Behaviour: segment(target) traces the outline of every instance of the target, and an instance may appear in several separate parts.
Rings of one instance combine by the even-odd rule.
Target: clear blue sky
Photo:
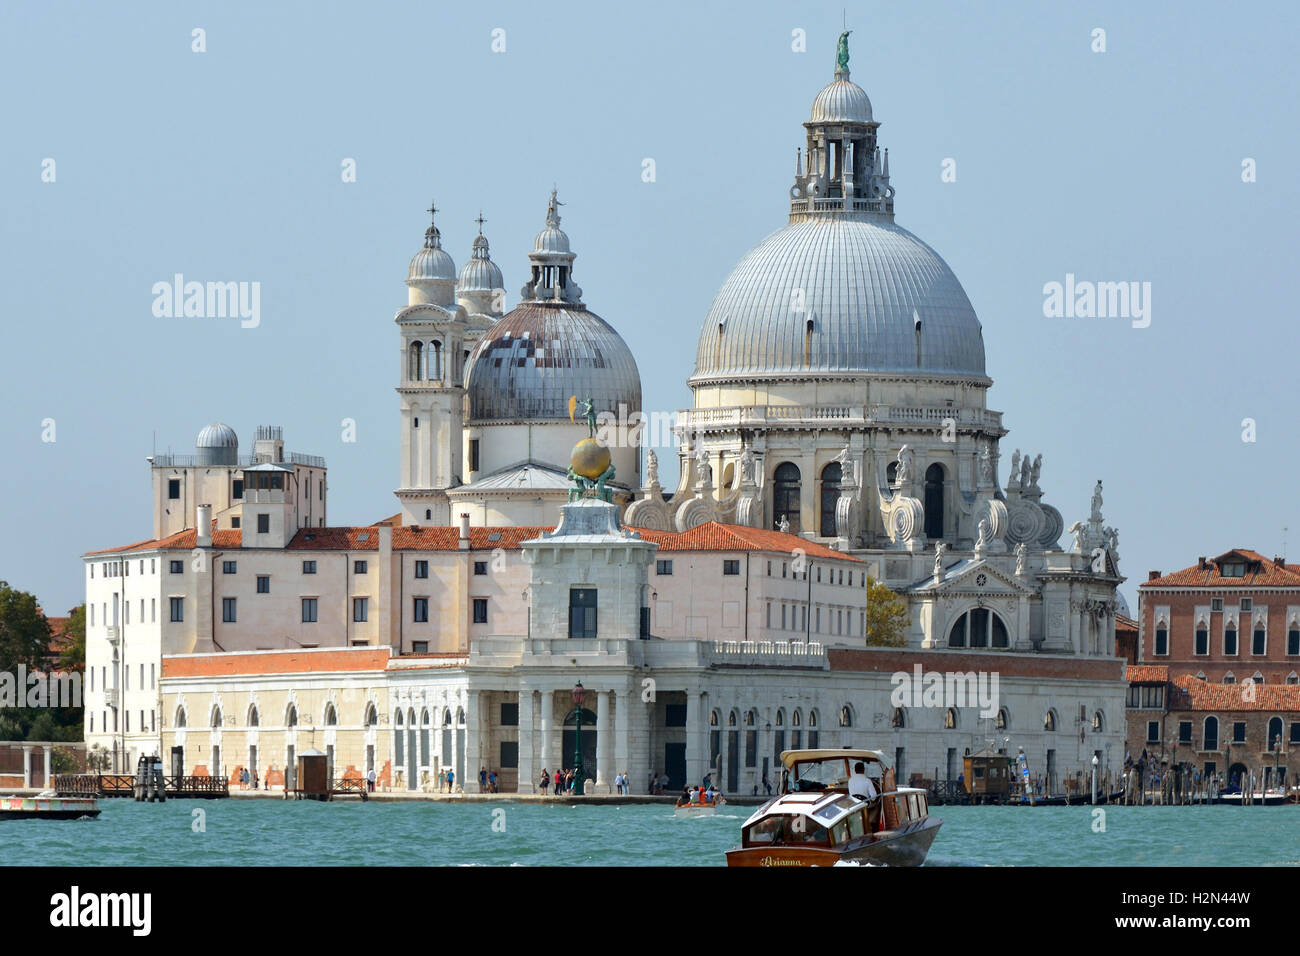
[[[81,553],[148,537],[150,447],[187,454],[201,425],[218,419],[234,426],[247,453],[256,423],[283,424],[289,448],[327,458],[331,524],[364,523],[394,513],[399,461],[395,310],[405,303],[404,275],[435,197],[445,246],[460,265],[468,256],[480,208],[513,305],[552,182],[558,184],[586,303],[622,332],[641,364],[646,409],[687,408],[697,333],[717,287],[745,251],[784,222],[795,152],[813,95],[830,79],[843,5],[737,4],[91,3],[14,2],[0,11],[0,77],[6,90],[0,139],[0,305],[4,318],[0,575],[59,613],[83,599]],[[1069,523],[1086,515],[1093,481],[1104,478],[1106,522],[1118,527],[1129,601],[1149,567],[1168,571],[1236,545],[1278,552],[1284,525],[1299,545],[1295,251],[1297,234],[1296,11],[1294,4],[954,3],[848,4],[853,78],[869,92],[890,158],[899,222],[939,250],[962,282],[984,325],[991,406],[1005,412],[1004,473],[1012,448],[1044,454],[1042,486]],[[180,272],[190,279],[260,281],[262,326],[243,330],[235,320],[154,318],[151,286]],[[1136,330],[1124,319],[1044,319],[1042,286],[1065,277],[1152,282],[1152,326]],[[341,442],[341,419],[357,420],[358,443]],[[1241,183],[1242,158],[1257,160],[1258,182]],[[339,163],[354,157],[359,181],[342,183]],[[192,28],[206,29],[207,53],[191,53]],[[1106,29],[1107,53],[1090,51],[1093,28]],[[957,160],[957,182],[940,182],[944,158]],[[656,160],[657,182],[641,182],[642,158]],[[808,52],[791,52],[793,29],[806,30]],[[492,29],[506,30],[506,53],[492,53]],[[1245,417],[1257,421],[1257,442],[1240,440]],[[56,183],[40,181],[44,158],[56,160]],[[41,442],[43,419],[56,420],[56,442]]]

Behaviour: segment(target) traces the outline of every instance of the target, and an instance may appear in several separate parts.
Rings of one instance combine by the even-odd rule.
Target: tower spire
[[[438,212],[435,201],[431,201],[430,207],[426,211],[430,213],[431,219],[430,225],[426,231],[424,247],[430,249],[441,249],[440,233],[435,224],[434,218]]]

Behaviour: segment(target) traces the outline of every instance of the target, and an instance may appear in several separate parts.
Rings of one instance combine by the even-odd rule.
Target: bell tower
[[[467,328],[467,310],[456,301],[456,269],[450,255],[442,249],[440,233],[432,219],[423,246],[411,260],[407,280],[409,304],[395,315],[401,339],[398,391],[402,432],[400,486],[396,493],[402,506],[402,523],[416,525],[447,525],[452,522],[445,491],[462,483],[463,378]],[[430,205],[429,214],[436,216],[436,206]]]

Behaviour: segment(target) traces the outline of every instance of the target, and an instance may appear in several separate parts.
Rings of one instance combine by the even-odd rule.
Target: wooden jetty
[[[287,781],[283,794],[284,799],[330,801],[337,797],[358,797],[365,802],[368,798],[368,788],[364,778],[347,776],[336,781],[331,778],[326,754],[316,749],[311,749],[298,755],[296,770],[291,783]]]
[[[136,774],[115,774],[91,773],[87,774],[56,774],[54,780],[54,790],[59,797],[135,798],[136,793]],[[163,791],[168,798],[194,799],[229,798],[229,783],[224,778],[204,776],[163,776]]]

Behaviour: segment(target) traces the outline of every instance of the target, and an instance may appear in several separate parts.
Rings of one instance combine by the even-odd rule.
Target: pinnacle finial
[[[845,78],[847,78],[849,71],[848,65],[849,59],[848,38],[853,31],[846,30],[841,33],[838,41],[837,54],[837,63],[836,74],[838,79],[839,74],[843,73]]]
[[[558,213],[558,206],[563,205],[557,198],[557,190],[554,186],[551,192],[546,221],[548,226],[554,228],[558,228],[560,224],[560,217]]]
[[[426,230],[424,247],[427,248],[440,248],[440,233],[433,220],[437,213],[436,202],[432,201],[430,207],[426,211],[430,213],[431,219],[430,225]]]
[[[478,233],[481,237],[483,234],[483,224],[487,220],[482,216],[481,209],[479,214],[475,221],[479,225]]]

